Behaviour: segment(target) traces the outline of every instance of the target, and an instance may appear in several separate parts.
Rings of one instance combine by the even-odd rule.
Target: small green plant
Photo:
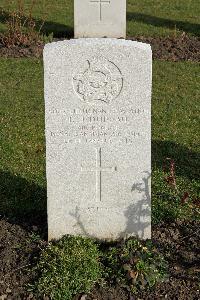
[[[100,280],[102,271],[99,261],[99,253],[97,245],[91,240],[86,238],[66,236],[57,242],[50,243],[48,247],[42,252],[40,259],[36,268],[36,272],[38,273],[38,279],[35,286],[40,295],[47,295],[51,297],[51,299],[58,300],[60,299],[65,300],[71,300],[75,294],[89,292],[96,282]]]
[[[157,283],[165,280],[167,276],[167,265],[162,255],[158,253],[156,249],[150,241],[145,242],[141,242],[136,239],[130,239],[125,242],[121,244],[121,246],[116,248],[110,247],[103,261],[106,270],[104,274],[107,280],[113,282],[117,282],[126,287],[134,293],[136,293],[141,290],[151,288]]]
[[[109,249],[104,249],[102,252],[102,257],[101,259],[104,266],[104,276],[105,280],[112,284],[118,283],[122,285],[126,285],[126,273],[124,269],[123,270],[120,257],[121,255],[121,247],[120,249],[118,245],[113,245],[108,248]]]
[[[122,254],[122,257],[125,262],[124,267],[126,271],[127,269],[129,280],[131,281],[131,285],[132,291],[137,291],[142,289],[149,288],[153,287],[156,283],[161,282],[165,280],[167,276],[167,265],[163,257],[157,250],[153,245],[151,241],[148,241],[144,244],[139,241],[135,239],[132,239],[127,241],[125,245],[124,250]]]
[[[41,239],[40,235],[39,235],[34,232],[32,232],[29,236],[29,241],[32,242],[36,242],[40,240],[41,240]]]

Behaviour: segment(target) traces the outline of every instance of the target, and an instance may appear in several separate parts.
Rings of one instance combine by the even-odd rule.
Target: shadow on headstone
[[[81,217],[78,206],[77,205],[75,212],[76,213],[70,213],[71,216],[74,217],[75,221],[76,219],[76,225],[80,227],[79,228],[81,229],[83,235],[89,237],[93,238],[93,236],[88,233],[82,221],[81,222]]]
[[[148,172],[144,172],[143,182],[141,183],[134,183],[131,189],[132,192],[137,191],[144,194],[143,198],[139,201],[136,202],[138,203],[134,203],[127,207],[124,213],[124,217],[125,216],[127,221],[125,230],[119,234],[120,238],[124,238],[130,234],[135,234],[135,236],[138,236],[138,232],[140,234],[140,238],[145,238],[145,229],[148,228],[151,224],[150,225],[151,215],[151,197],[149,187],[149,181],[152,175]],[[86,236],[93,238],[93,236],[88,233],[82,221],[81,222],[81,217],[80,212],[78,207],[76,207],[76,210],[74,214],[70,213],[71,217],[72,215],[76,221],[76,225],[81,229],[83,235]]]
[[[149,187],[149,181],[152,175],[148,172],[144,172],[144,177],[142,178],[143,182],[138,183],[134,183],[131,189],[132,192],[136,191],[143,194],[144,195],[141,200],[136,202],[135,204],[134,202],[129,206],[127,208],[124,214],[127,220],[126,228],[124,232],[120,235],[125,237],[130,234],[135,233],[135,237],[139,234],[140,238],[145,238],[145,229],[149,227],[152,224],[150,223],[151,217],[151,195]]]

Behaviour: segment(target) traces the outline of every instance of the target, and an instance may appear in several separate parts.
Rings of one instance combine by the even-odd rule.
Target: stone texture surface
[[[130,41],[111,39],[79,39],[48,44],[44,48],[46,138],[47,185],[48,189],[48,217],[49,239],[58,238],[65,234],[82,235],[108,240],[135,235],[145,239],[151,237],[150,190],[151,155],[151,109],[152,55],[150,45]]]
[[[74,18],[75,38],[94,37],[98,37],[99,38],[103,37],[120,38],[125,38],[126,34],[126,0],[74,0]]]

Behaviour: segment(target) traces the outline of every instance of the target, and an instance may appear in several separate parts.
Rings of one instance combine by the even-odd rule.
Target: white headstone
[[[126,0],[74,0],[74,17],[75,23],[74,27],[75,33],[75,38],[92,37],[106,37],[121,38],[125,38],[126,34]]]
[[[151,149],[151,76],[152,56],[150,46],[142,43],[115,39],[80,39],[47,44],[44,50],[46,128],[46,154],[47,174],[49,239],[58,238],[66,234],[88,236],[108,240],[137,235],[141,238],[151,238],[150,193]]]

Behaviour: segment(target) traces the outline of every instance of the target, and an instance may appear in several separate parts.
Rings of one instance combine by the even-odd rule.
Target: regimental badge
[[[76,93],[83,102],[94,104],[99,102],[103,102],[109,104],[120,95],[123,87],[123,77],[121,72],[119,68],[112,62],[102,57],[95,57],[87,60],[77,74],[73,76],[73,83],[74,89]]]

